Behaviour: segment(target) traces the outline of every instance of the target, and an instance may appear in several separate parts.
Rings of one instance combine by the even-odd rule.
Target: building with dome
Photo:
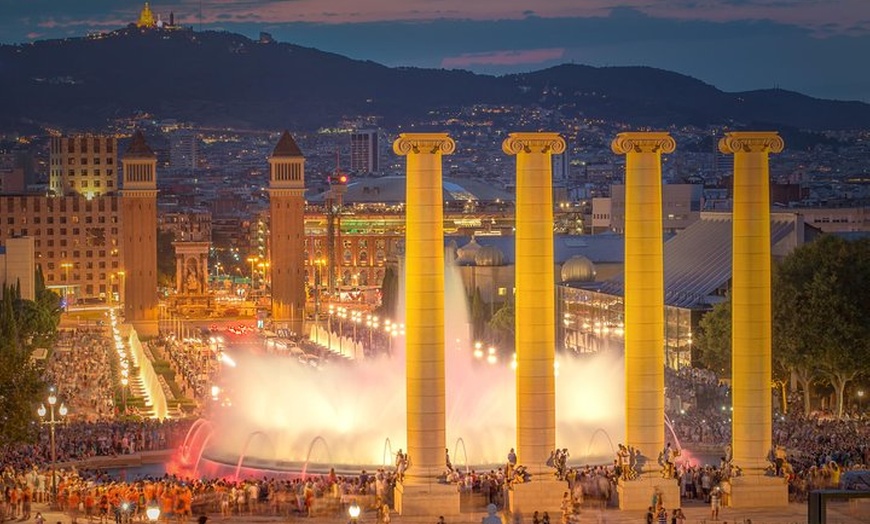
[[[681,232],[667,237],[664,246],[665,312],[665,361],[667,366],[676,369],[691,365],[693,335],[702,316],[716,304],[724,300],[730,286],[732,255],[732,226],[730,213],[702,213],[698,220]],[[624,291],[622,270],[602,278],[602,269],[586,257],[576,256],[562,264],[561,282],[557,284],[557,318],[561,321],[558,327],[557,340],[563,349],[579,354],[624,349]],[[771,221],[771,238],[773,258],[779,260],[820,232],[805,224],[801,215],[790,213],[773,213]]]
[[[135,25],[140,28],[150,28],[156,26],[156,21],[152,12],[150,8],[149,2],[145,2],[138,19]]]

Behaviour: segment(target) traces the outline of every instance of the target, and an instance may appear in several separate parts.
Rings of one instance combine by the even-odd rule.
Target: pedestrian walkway
[[[683,507],[686,518],[685,524],[801,524],[807,522],[807,506],[803,504],[791,504],[785,508],[745,509],[722,508],[718,520],[711,520],[708,506],[699,504],[691,504]],[[223,517],[217,514],[209,514],[209,524],[228,523],[250,523],[345,524],[350,520],[348,516],[314,517],[294,516],[289,518],[260,515]],[[848,502],[835,502],[828,507],[827,524],[870,524],[870,500],[865,499]],[[585,509],[574,522],[578,524],[633,524],[645,522],[645,512],[622,511],[613,508],[604,510]],[[39,510],[45,519],[46,524],[69,524],[73,522],[69,515],[49,510],[47,504],[34,504],[31,521]],[[479,524],[486,514],[481,512],[473,512],[445,518],[446,524]],[[438,517],[404,517],[393,514],[391,524],[435,524]],[[504,524],[518,523],[531,524],[531,511],[527,514],[502,517]],[[373,511],[361,514],[358,524],[377,524],[377,514]],[[195,524],[199,515],[194,516],[184,523],[174,518],[170,521],[161,520],[161,524]],[[85,524],[87,520],[79,516],[76,524]],[[559,516],[552,516],[552,523],[560,522]]]

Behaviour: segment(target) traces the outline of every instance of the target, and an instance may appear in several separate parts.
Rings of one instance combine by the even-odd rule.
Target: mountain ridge
[[[870,104],[819,99],[780,89],[729,93],[687,75],[645,66],[611,67],[565,64],[527,73],[495,76],[456,70],[392,67],[288,43],[261,44],[236,33],[148,30],[132,26],[103,35],[0,46],[0,127],[8,128],[28,122],[69,127],[100,128],[110,119],[128,117],[138,112],[200,124],[258,128],[315,129],[354,115],[380,115],[387,126],[423,120],[432,110],[473,105],[531,106],[621,122],[638,127],[667,127],[673,125],[725,125],[734,127],[764,124],[813,130],[870,128]]]

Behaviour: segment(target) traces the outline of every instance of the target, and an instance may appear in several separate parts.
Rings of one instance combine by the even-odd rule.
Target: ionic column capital
[[[672,153],[676,147],[676,141],[666,132],[627,132],[623,133],[619,133],[612,143],[612,151],[617,154],[640,153]]]
[[[445,133],[403,133],[393,142],[393,149],[396,154],[400,156],[404,156],[411,153],[450,154],[454,152],[455,148],[455,141]]]
[[[514,155],[521,153],[543,153],[562,154],[566,149],[566,144],[564,139],[557,133],[543,132],[539,133],[525,132],[510,133],[508,138],[504,140],[502,147],[505,154]]]
[[[780,153],[784,147],[784,140],[775,132],[728,132],[719,142],[719,151],[725,154],[746,153]]]

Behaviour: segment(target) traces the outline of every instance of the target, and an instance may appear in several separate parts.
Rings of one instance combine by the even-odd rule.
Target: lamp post
[[[254,274],[255,268],[255,264],[259,258],[251,256],[253,257],[249,257],[245,260],[250,263],[251,267],[251,290],[253,293],[254,289],[255,276]]]
[[[858,401],[859,412],[863,412],[863,398],[865,393],[863,389],[857,391]]]
[[[350,518],[350,523],[355,524],[357,523],[361,512],[361,508],[354,499],[348,509],[348,514]]]
[[[332,350],[331,342],[332,330],[332,318],[335,312],[334,305],[330,303],[328,310],[328,347],[331,352]]]
[[[128,371],[125,369],[121,371],[123,375],[121,380],[122,390],[123,413],[126,415],[127,411],[127,388],[129,384],[129,379],[127,375]]]
[[[47,409],[44,403],[40,405],[37,411],[40,418],[40,424],[49,426],[50,434],[51,472],[52,473],[51,482],[51,501],[52,505],[56,504],[57,496],[56,467],[56,454],[55,427],[59,424],[63,423],[64,419],[68,412],[67,408],[62,402],[56,412],[55,407],[58,400],[53,388],[52,388],[47,398],[49,408]],[[45,418],[48,414],[48,419]]]
[[[145,513],[149,522],[156,523],[159,519],[161,511],[155,499],[151,499],[153,500],[149,501]]]
[[[124,270],[120,270],[117,272],[119,279],[119,285],[118,304],[120,308],[123,308],[124,302],[124,294],[125,276],[126,274]]]
[[[355,344],[357,340],[357,327],[362,321],[362,312],[358,311],[352,311],[350,316],[353,323],[353,337]]]
[[[320,300],[322,273],[322,267],[325,262],[323,258],[314,259],[314,277],[315,299],[315,323],[319,323]]]
[[[380,327],[379,320],[378,316],[374,315],[367,315],[366,324],[369,330],[369,346],[370,352],[373,348],[373,335],[374,331]]]
[[[342,307],[338,307],[336,311],[337,311],[337,315],[339,319],[339,353],[343,355],[343,319],[347,317],[347,312],[346,308]]]
[[[66,308],[69,308],[70,282],[69,281],[70,277],[69,272],[73,265],[73,264],[68,262],[60,263],[60,267],[64,270],[64,297],[66,304]]]

